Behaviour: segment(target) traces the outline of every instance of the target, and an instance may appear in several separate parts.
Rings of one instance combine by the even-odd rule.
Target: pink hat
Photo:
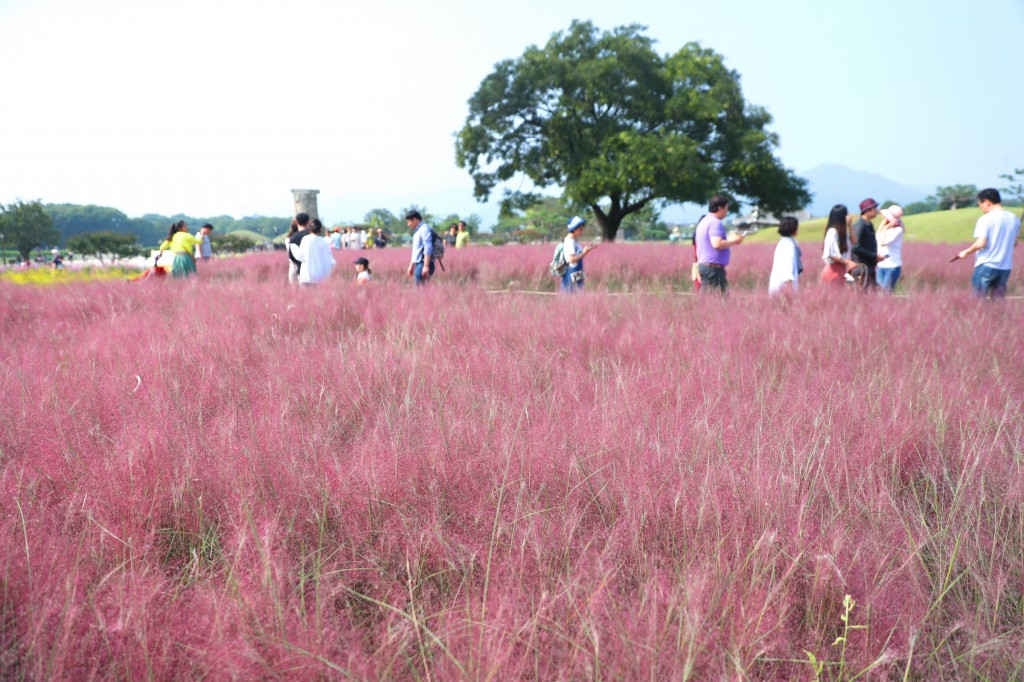
[[[898,205],[894,205],[880,211],[880,212],[886,221],[892,225],[902,225],[901,219],[904,213],[903,209]]]

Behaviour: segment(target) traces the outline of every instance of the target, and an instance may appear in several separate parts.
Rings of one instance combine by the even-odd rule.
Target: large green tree
[[[810,201],[805,182],[786,169],[776,157],[777,136],[766,129],[772,118],[764,109],[746,103],[742,95],[739,75],[725,66],[722,56],[691,42],[672,55],[660,56],[641,26],[629,25],[603,33],[591,23],[575,21],[566,32],[556,33],[544,47],[529,46],[520,58],[500,61],[469,101],[469,114],[456,142],[456,160],[474,179],[476,197],[483,202],[500,183],[524,176],[540,188],[560,185],[568,199],[591,206],[604,238],[614,240],[623,218],[655,202],[705,202],[713,192],[723,191],[775,213],[798,209]],[[527,207],[536,199],[506,189],[502,209]]]
[[[4,248],[13,247],[18,251],[22,259],[29,259],[32,250],[42,246],[55,246],[60,242],[61,234],[54,226],[51,218],[40,202],[36,201],[26,203],[20,200],[6,206],[0,205],[0,232]]]

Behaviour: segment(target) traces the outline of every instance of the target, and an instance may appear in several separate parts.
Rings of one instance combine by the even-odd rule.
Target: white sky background
[[[360,219],[370,208],[422,204],[436,214],[480,212],[488,225],[497,210],[474,202],[469,174],[454,165],[454,133],[465,122],[467,100],[499,59],[518,57],[529,44],[541,44],[576,18],[590,19],[603,29],[634,22],[647,25],[661,52],[674,51],[692,39],[716,50],[742,75],[745,97],[773,113],[783,161],[798,172],[826,162],[878,173],[903,184],[999,184],[998,175],[1024,165],[1024,94],[1020,86],[1020,38],[1024,33],[1024,0],[841,3],[833,0],[790,0],[757,4],[736,0],[621,3],[610,0],[547,2],[528,0],[505,6],[459,0],[358,3],[345,0],[242,1],[0,0],[0,203],[17,198],[113,206],[133,216],[148,212],[200,215],[290,214],[292,188],[320,188],[320,213],[329,221]]]

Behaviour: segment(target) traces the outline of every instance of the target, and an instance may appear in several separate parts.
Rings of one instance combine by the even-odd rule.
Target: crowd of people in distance
[[[834,205],[828,217],[823,238],[821,284],[841,288],[852,284],[855,288],[892,293],[902,276],[905,229],[903,208],[895,204],[882,208],[870,197],[859,203],[859,218],[854,222],[845,205]],[[951,262],[975,256],[971,287],[979,297],[1004,298],[1021,226],[1020,218],[1002,206],[1000,193],[990,187],[979,192],[977,198],[982,214],[975,224],[972,245],[954,255]],[[315,286],[328,278],[337,262],[333,251],[384,248],[390,241],[379,227],[374,236],[354,227],[332,229],[328,237],[321,221],[299,212],[292,221],[287,237],[288,281],[303,286]],[[717,194],[709,200],[708,211],[697,223],[693,239],[694,259],[691,278],[697,292],[728,293],[727,271],[734,248],[743,244],[747,234],[744,230],[727,231],[724,222],[729,210],[729,197]],[[465,222],[453,223],[443,235],[437,234],[418,211],[411,210],[404,217],[411,234],[411,258],[406,272],[418,287],[428,283],[443,260],[444,248],[465,248],[470,242]],[[568,219],[564,238],[557,245],[549,270],[559,279],[561,292],[571,294],[584,291],[584,259],[600,245],[582,243],[587,221],[578,215]],[[773,295],[798,292],[804,267],[801,249],[797,240],[799,225],[797,218],[784,215],[777,226],[780,239],[775,249],[767,290]],[[185,278],[197,273],[196,262],[211,258],[210,235],[214,228],[208,223],[193,236],[184,220],[173,223],[157,257],[169,250],[174,255],[170,273],[173,278]],[[372,277],[369,259],[363,256],[353,260],[358,285],[368,284]],[[873,221],[881,215],[877,228]]]
[[[866,199],[859,204],[860,218],[851,226],[852,219],[845,205],[835,205],[831,211],[826,226],[823,254],[824,267],[821,278],[821,282],[841,286],[848,282],[857,283],[862,288],[879,287],[890,294],[894,289],[902,268],[902,244],[905,227],[902,221],[903,210],[898,204],[879,210],[877,202],[872,199]],[[883,219],[876,231],[872,221],[881,214]]]
[[[364,231],[349,227],[344,234],[336,227],[329,238],[324,237],[324,227],[318,219],[311,219],[307,213],[301,212],[293,218],[287,238],[287,245],[289,264],[288,281],[304,286],[316,285],[327,279],[336,263],[332,250],[382,248],[388,245],[388,237],[378,228],[376,237],[368,238]],[[443,253],[446,244],[456,248],[465,248],[469,243],[469,235],[465,222],[453,223],[443,238],[436,234],[418,211],[412,210],[405,215],[406,224],[412,232],[412,257],[408,269],[408,276],[413,277],[417,287],[426,284],[433,275],[437,264],[442,263]],[[356,272],[356,284],[363,285],[369,283],[373,277],[367,257],[360,257],[353,261]]]
[[[859,203],[860,218],[854,223],[845,205],[840,204],[833,207],[827,220],[823,242],[821,283],[841,287],[852,284],[863,290],[877,289],[892,294],[902,274],[905,227],[902,207],[895,205],[880,209],[877,202],[870,198]],[[1016,215],[1004,208],[998,190],[988,187],[977,194],[978,205],[982,213],[975,226],[972,245],[954,255],[950,262],[964,259],[975,253],[975,265],[971,284],[975,295],[986,298],[1005,298],[1013,261],[1013,251],[1019,236],[1021,221]],[[694,236],[694,262],[691,277],[697,291],[726,293],[728,285],[726,270],[730,260],[732,247],[742,244],[746,235],[741,231],[726,232],[723,220],[728,212],[728,197],[717,195],[710,200],[707,214],[698,222]],[[783,216],[778,225],[780,239],[775,250],[768,288],[771,294],[797,292],[803,268],[802,254],[796,238],[799,226],[796,218]],[[879,215],[882,219],[876,229],[873,221]]]

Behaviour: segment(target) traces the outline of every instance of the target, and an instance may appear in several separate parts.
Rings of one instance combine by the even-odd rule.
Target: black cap
[[[353,262],[353,264],[367,266],[369,265],[369,261],[364,257],[360,257]]]

